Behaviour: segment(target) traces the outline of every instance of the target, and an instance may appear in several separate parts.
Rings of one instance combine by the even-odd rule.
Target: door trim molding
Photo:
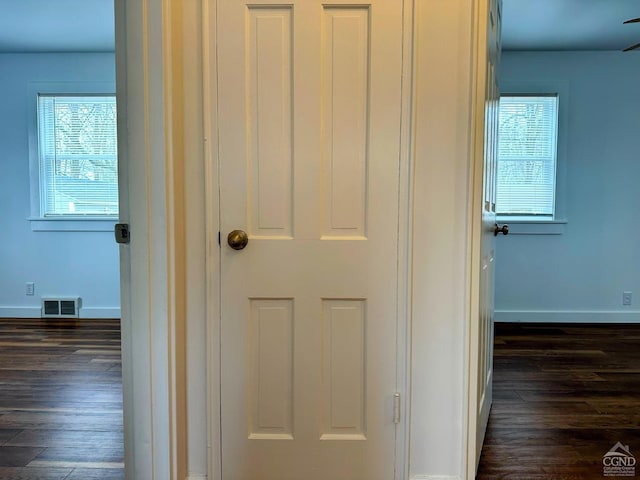
[[[217,34],[217,1],[211,6],[215,2],[202,1],[202,42],[204,126],[205,140],[204,148],[205,162],[205,205],[206,283],[205,305],[207,322],[206,330],[207,388],[207,419],[208,445],[207,477],[211,480],[220,480],[222,475],[221,468],[221,391],[220,362],[221,358],[220,337],[221,326],[220,293],[221,289],[220,268],[220,246],[218,242],[220,220],[219,211],[219,184],[217,74],[216,42]]]
[[[414,79],[415,49],[415,33],[417,29],[417,19],[415,15],[415,0],[403,0],[403,17],[402,28],[403,42],[401,102],[400,153],[398,237],[397,348],[397,370],[396,379],[398,392],[402,392],[402,419],[397,428],[396,436],[395,475],[397,480],[403,480],[409,477],[410,467],[411,381],[411,341],[412,307],[411,296],[413,289],[412,279],[413,237],[413,177],[414,146],[413,137],[415,85]]]
[[[484,113],[486,93],[485,68],[486,47],[485,33],[487,28],[485,15],[490,0],[473,1],[471,21],[470,78],[470,120],[468,132],[469,142],[469,169],[470,177],[468,195],[467,215],[469,228],[468,237],[469,244],[467,270],[467,312],[465,326],[465,353],[463,430],[462,467],[464,478],[475,478],[476,471],[477,437],[479,364],[478,360],[480,337],[478,325],[480,298],[482,223],[483,200],[484,120]]]
[[[183,147],[185,135],[182,99],[183,55],[182,1],[166,0],[162,2],[115,0],[116,58],[119,144],[118,149],[120,176],[120,221],[131,224],[131,244],[120,247],[125,464],[126,478],[177,479],[186,477],[186,465],[185,348],[185,296],[186,292],[184,252],[187,248],[185,225],[182,217],[185,203]]]

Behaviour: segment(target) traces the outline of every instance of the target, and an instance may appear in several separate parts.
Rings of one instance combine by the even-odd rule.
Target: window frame
[[[114,225],[118,220],[118,214],[97,216],[79,215],[42,216],[41,204],[41,168],[39,152],[38,123],[38,95],[90,96],[97,95],[115,96],[115,82],[29,82],[28,87],[28,118],[29,167],[30,185],[30,214],[29,219],[32,231],[112,231]]]
[[[556,172],[555,177],[555,203],[553,216],[539,215],[496,215],[497,221],[503,223],[508,223],[510,227],[510,234],[535,235],[558,235],[564,233],[565,226],[568,222],[566,215],[566,177],[568,122],[568,115],[570,102],[569,87],[567,82],[552,79],[539,81],[519,82],[506,78],[501,81],[501,96],[543,96],[556,95],[558,99],[557,140]]]

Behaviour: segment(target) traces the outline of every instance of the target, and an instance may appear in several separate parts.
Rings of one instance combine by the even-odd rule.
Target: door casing
[[[473,21],[473,37],[475,48],[472,54],[473,65],[471,70],[472,78],[470,136],[471,140],[470,191],[471,253],[469,269],[469,285],[470,291],[469,314],[466,327],[466,393],[466,449],[464,453],[463,474],[470,479],[475,478],[477,465],[481,448],[477,439],[480,433],[478,425],[478,388],[481,381],[480,368],[480,358],[483,341],[482,337],[483,333],[479,327],[479,319],[482,315],[483,299],[483,279],[482,266],[484,226],[483,221],[483,214],[485,206],[484,190],[485,172],[485,106],[488,99],[487,86],[489,75],[487,64],[488,53],[487,38],[487,25],[490,6],[493,0],[479,0],[474,2]]]
[[[189,469],[187,450],[187,390],[197,389],[197,379],[187,384],[186,328],[188,323],[195,325],[204,317],[196,302],[187,310],[187,301],[204,277],[189,261],[187,253],[197,246],[198,228],[204,222],[198,216],[198,180],[193,167],[201,163],[202,130],[197,128],[201,117],[193,109],[199,89],[185,83],[186,72],[193,76],[191,57],[182,55],[182,49],[198,48],[200,40],[198,30],[191,30],[187,19],[192,18],[194,2],[127,0],[115,0],[116,52],[116,74],[118,111],[120,222],[130,224],[130,244],[120,246],[125,472],[127,479],[184,479]],[[206,435],[199,442],[192,442],[194,452],[206,449]],[[186,194],[185,183],[195,179],[191,190]]]

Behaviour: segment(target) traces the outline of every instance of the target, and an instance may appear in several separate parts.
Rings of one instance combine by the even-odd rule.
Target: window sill
[[[36,218],[28,218],[30,222],[32,231],[55,231],[78,232],[114,232],[114,226],[118,221],[117,217],[111,218],[88,218],[84,217],[50,218]]]
[[[560,235],[564,233],[567,220],[563,219],[551,220],[547,219],[541,220],[503,217],[496,220],[500,223],[505,223],[509,225],[509,235]]]

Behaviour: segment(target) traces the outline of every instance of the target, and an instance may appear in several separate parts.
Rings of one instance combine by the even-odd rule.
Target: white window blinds
[[[497,198],[496,203],[497,213],[503,215],[531,215],[554,216],[557,145],[558,107],[558,96],[502,96],[500,102],[498,154]]]
[[[116,105],[115,96],[83,96],[38,95],[38,115],[41,215],[45,217],[66,216],[117,216],[118,210]]]

